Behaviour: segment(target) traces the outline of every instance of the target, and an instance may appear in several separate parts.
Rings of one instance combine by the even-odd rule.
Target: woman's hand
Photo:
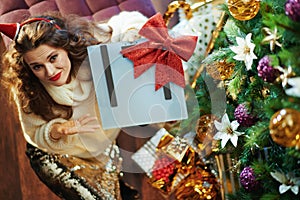
[[[71,135],[79,133],[82,133],[93,132],[97,129],[101,127],[100,126],[99,124],[89,124],[90,122],[97,121],[97,117],[91,117],[87,114],[76,120],[71,120],[64,123],[58,124],[54,124],[50,132],[50,137],[54,140],[58,140],[62,137],[67,135]]]

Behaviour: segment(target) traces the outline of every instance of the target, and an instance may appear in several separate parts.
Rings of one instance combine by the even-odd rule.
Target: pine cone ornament
[[[262,78],[264,81],[269,82],[271,83],[275,81],[278,76],[280,75],[280,71],[271,66],[271,62],[268,56],[264,56],[259,62],[257,68],[258,72],[258,76]]]
[[[240,174],[240,182],[244,189],[250,192],[255,190],[259,188],[259,181],[257,181],[254,171],[251,167],[245,167]]]
[[[161,157],[155,161],[153,168],[152,174],[156,181],[157,180],[163,180],[165,183],[169,183],[170,179],[170,176],[173,174],[176,167],[175,159],[171,158],[168,156],[163,156]]]
[[[253,125],[256,121],[256,117],[251,114],[249,110],[247,105],[244,102],[243,104],[239,104],[236,108],[234,112],[234,114],[235,118],[241,126],[249,127],[249,126]]]
[[[294,21],[299,22],[300,20],[300,0],[287,0],[285,4],[285,13],[288,17]]]

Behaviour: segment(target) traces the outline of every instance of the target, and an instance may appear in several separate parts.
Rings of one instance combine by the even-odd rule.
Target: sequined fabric
[[[110,146],[101,157],[101,160],[95,158],[91,159],[84,159],[72,156],[66,155],[50,154],[43,151],[28,144],[26,153],[30,160],[30,164],[42,182],[43,182],[56,194],[63,199],[78,200],[76,199],[93,200],[120,200],[121,198],[119,178],[121,163],[121,159],[119,155],[118,147],[114,145]]]

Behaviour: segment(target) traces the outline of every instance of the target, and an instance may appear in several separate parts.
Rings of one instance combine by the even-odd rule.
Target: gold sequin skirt
[[[115,145],[111,145],[101,156],[101,160],[95,158],[89,159],[84,159],[67,155],[51,154],[43,151],[29,144],[27,144],[26,154],[30,160],[30,163],[33,169],[41,181],[45,184],[57,195],[63,199],[72,200],[82,199],[87,200],[117,200],[121,199],[119,178],[122,161],[120,157],[118,147]]]

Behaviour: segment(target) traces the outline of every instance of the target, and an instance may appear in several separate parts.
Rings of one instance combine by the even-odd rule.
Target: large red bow
[[[184,36],[173,38],[169,36],[167,27],[165,23],[161,14],[157,13],[148,20],[144,25],[138,33],[148,39],[148,41],[144,42],[128,48],[122,50],[121,52],[124,56],[133,61],[134,65],[134,77],[136,78],[156,63],[155,80],[155,90],[157,90],[169,82],[172,82],[184,88],[185,87],[184,74],[181,59],[186,61],[192,56],[197,40],[197,36]]]

